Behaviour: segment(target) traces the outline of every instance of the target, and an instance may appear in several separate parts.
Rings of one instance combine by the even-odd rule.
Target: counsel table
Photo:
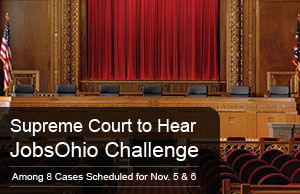
[[[298,122],[297,107],[297,99],[293,98],[261,98],[257,97],[253,98],[242,98],[220,97],[197,98],[177,97],[145,98],[147,97],[117,97],[112,98],[96,97],[28,97],[2,97],[0,100],[0,105],[3,107],[81,107],[210,107],[218,111],[220,117],[221,137],[236,136],[244,136],[250,138],[256,138],[268,136],[268,122],[285,123],[294,123]]]

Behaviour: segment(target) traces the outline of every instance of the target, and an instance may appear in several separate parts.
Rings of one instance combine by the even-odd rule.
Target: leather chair
[[[286,176],[282,174],[278,173],[272,173],[274,174],[270,174],[262,178],[258,183],[258,185],[288,185],[290,183],[290,179]]]
[[[252,172],[249,178],[248,183],[248,184],[257,185],[262,179],[264,177],[270,174],[276,173],[280,173],[278,169],[270,165],[266,165],[259,167]]]
[[[246,141],[246,138],[244,137],[227,137],[227,141]]]
[[[300,168],[294,172],[291,176],[291,181],[292,183],[296,183],[299,184],[300,182]]]
[[[231,165],[232,165],[235,159],[241,155],[247,153],[245,154],[250,154],[250,152],[244,149],[235,149],[231,151],[230,151],[228,155],[227,154],[226,162],[227,162]]]
[[[189,86],[188,92],[188,96],[191,97],[207,97],[208,91],[208,87],[203,85],[191,85],[193,86]]]
[[[220,173],[210,178],[206,185],[204,185],[204,191],[203,193],[211,194],[215,194],[220,192],[220,190],[222,187],[222,180],[227,179],[229,179],[231,183],[238,183],[240,182],[239,178],[235,175],[230,173]]]
[[[246,154],[242,154],[236,158],[232,164],[233,169],[239,174],[242,167],[246,162],[252,159],[256,159],[256,157],[251,154],[244,153]]]
[[[103,97],[119,97],[119,93],[120,89],[119,90],[119,85],[101,85],[99,86],[100,96]]]
[[[18,85],[13,85],[13,96],[16,97],[33,97],[34,95],[34,87],[33,85],[25,84],[16,84]]]
[[[289,177],[291,177],[291,176],[294,172],[300,168],[300,160],[298,159],[295,159],[291,160],[287,162],[283,165],[282,166],[280,170],[281,173]]]
[[[261,155],[261,157],[260,158],[265,161],[269,164],[271,164],[273,160],[274,159],[278,156],[283,154],[283,152],[277,149],[271,149],[266,151]]]
[[[298,151],[295,155],[296,160],[297,159],[300,159],[300,151]]]
[[[59,97],[72,97],[76,96],[76,85],[71,85],[72,84],[68,85],[56,85],[56,96]]]
[[[162,97],[162,86],[152,85],[145,85],[143,88],[143,96],[146,97]]]
[[[230,96],[233,97],[250,97],[250,87],[248,86],[232,86],[230,89]]]
[[[262,166],[266,165],[268,164],[264,161],[259,159],[252,159],[248,161],[241,167],[239,174],[239,178],[240,177],[242,183],[248,183],[249,179],[249,178],[251,175],[253,171]]]
[[[277,168],[277,169],[281,169],[282,166],[287,162],[291,160],[295,159],[292,155],[286,154],[282,154],[280,155],[279,155],[272,160],[271,165]]]
[[[286,98],[290,97],[290,87],[288,86],[271,86],[270,89],[270,95],[271,97]]]

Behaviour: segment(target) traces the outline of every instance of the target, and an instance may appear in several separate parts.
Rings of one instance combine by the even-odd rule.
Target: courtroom
[[[16,193],[21,194],[151,194],[183,193],[188,194],[285,194],[300,193],[300,98],[299,94],[300,70],[300,0],[0,0],[0,122],[0,194]],[[100,175],[104,177],[130,176],[130,179],[91,179],[88,175]],[[67,177],[82,177],[79,179],[55,179],[57,174]],[[154,175],[163,179],[151,179]]]

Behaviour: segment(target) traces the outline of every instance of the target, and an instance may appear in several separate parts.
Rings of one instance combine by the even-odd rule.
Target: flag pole
[[[300,13],[298,13],[298,21],[295,41],[294,48],[294,55],[292,61],[292,63],[296,66],[296,70],[295,70],[296,72],[298,81],[300,81],[300,58],[299,51],[300,47],[299,40],[300,36],[299,38],[300,33],[299,35],[300,18]]]
[[[5,89],[5,94],[3,95],[8,96],[9,92],[8,94],[8,90],[10,88]],[[9,19],[9,15],[7,11],[5,18],[6,17],[8,21]]]
[[[8,87],[5,91],[5,96],[8,96],[8,89],[9,89]],[[7,11],[6,16],[6,17],[9,21],[9,15]],[[299,19],[299,14],[298,17]]]
[[[6,89],[5,92],[5,96],[8,96],[8,89]]]
[[[8,89],[5,89],[5,94],[3,95],[8,96]],[[5,18],[6,17],[8,20],[9,16],[8,12],[7,11]]]

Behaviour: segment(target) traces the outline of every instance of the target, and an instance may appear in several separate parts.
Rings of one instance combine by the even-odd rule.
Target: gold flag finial
[[[10,14],[6,13],[6,18],[9,19],[9,15]]]

